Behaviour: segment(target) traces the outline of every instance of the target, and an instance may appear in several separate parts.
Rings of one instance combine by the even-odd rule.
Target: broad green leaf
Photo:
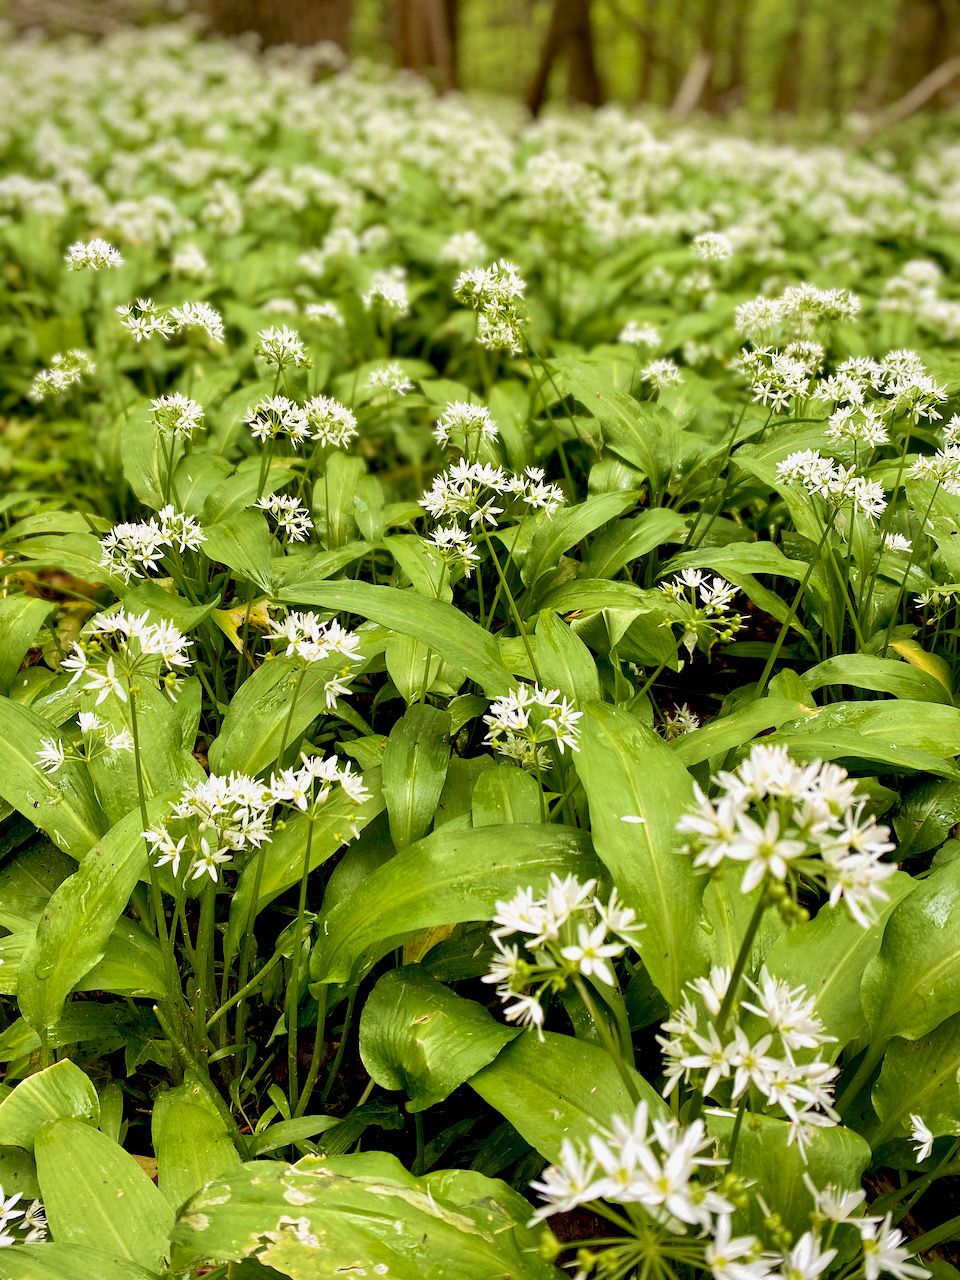
[[[517,887],[531,885],[536,893],[545,890],[552,872],[562,876],[573,873],[583,880],[599,874],[589,841],[583,832],[556,825],[525,825],[474,830],[453,829],[449,823],[373,871],[350,896],[336,905],[323,919],[319,939],[311,957],[311,978],[322,983],[346,982],[362,956],[367,969],[393,946],[394,940],[436,925],[491,919],[497,900],[512,896]]]
[[[35,1149],[39,1184],[52,1235],[57,1242],[71,1243],[116,1254],[149,1269],[160,1270],[173,1225],[173,1214],[164,1197],[135,1160],[107,1136],[75,1119],[60,1119],[42,1129],[37,1135]]]
[[[327,456],[324,476],[316,481],[313,492],[313,508],[315,515],[315,523],[321,537],[328,549],[339,547],[353,537],[356,526],[354,507],[354,500],[358,484],[365,471],[363,459],[345,455],[335,450]]]
[[[11,931],[26,929],[37,922],[45,905],[58,885],[76,869],[76,862],[60,851],[51,842],[38,840],[18,852],[17,857],[0,867],[0,926]]]
[[[895,816],[893,824],[898,843],[898,856],[900,860],[926,852],[941,844],[960,820],[960,782],[926,778],[913,786],[904,797],[899,811]]]
[[[224,943],[224,953],[227,964],[237,954],[242,939],[251,922],[250,910],[258,863],[262,860],[258,897],[253,920],[264,906],[301,879],[310,823],[306,817],[298,815],[288,821],[284,830],[275,832],[273,839],[252,855],[242,871],[231,901],[230,912]],[[340,789],[330,797],[314,821],[310,847],[309,870],[313,871],[336,853],[351,839],[354,828],[360,833],[384,808],[385,802],[381,792],[378,773],[374,770],[364,773],[363,781],[371,797],[359,807]]]
[[[423,641],[403,634],[393,634],[388,640],[385,651],[385,659],[388,675],[408,706],[424,696],[433,687],[439,673],[442,659]]]
[[[235,1260],[254,1258],[293,1280],[339,1280],[346,1275],[384,1275],[397,1280],[487,1280],[497,1276],[517,1280],[560,1280],[557,1270],[538,1256],[538,1233],[528,1228],[529,1202],[502,1183],[467,1170],[446,1170],[415,1179],[392,1154],[369,1153],[334,1157],[307,1156],[291,1167],[282,1162],[248,1164],[200,1192],[180,1213],[173,1241],[192,1259]]]
[[[142,819],[138,809],[119,822],[101,839],[96,850],[54,892],[39,923],[35,940],[22,959],[19,974],[18,998],[21,1014],[34,1029],[42,1034],[59,1019],[66,998],[78,982],[104,957],[107,940],[147,865]],[[168,797],[158,797],[148,804],[148,817],[153,821],[168,808]]]
[[[945,777],[960,779],[960,771],[952,761],[954,745],[960,745],[960,708],[910,700],[829,704],[815,716],[784,727],[766,740],[771,744],[785,745],[796,759],[806,761],[814,758],[849,761],[871,766],[870,772],[877,772],[877,766],[886,765],[891,772],[928,772]]]
[[[898,698],[953,705],[953,700],[949,690],[934,676],[906,662],[863,654],[842,654],[822,662],[803,674],[804,683],[813,691],[828,685],[847,685],[891,694]]]
[[[706,878],[696,873],[690,858],[682,852],[675,824],[693,801],[693,781],[670,747],[653,731],[625,711],[598,703],[588,704],[580,724],[580,749],[575,763],[588,798],[596,853],[607,867],[626,904],[633,907],[645,928],[638,936],[640,955],[651,977],[672,1006],[678,1004],[684,983],[702,974],[708,963],[708,950],[698,919]]]
[[[827,1034],[837,1037],[837,1044],[830,1049],[834,1058],[845,1045],[859,1036],[866,1026],[861,1000],[861,983],[865,968],[878,953],[886,922],[898,902],[916,887],[917,882],[905,873],[898,872],[883,882],[890,901],[877,904],[877,921],[869,928],[864,928],[848,916],[842,905],[834,907],[822,906],[814,919],[794,926],[782,934],[767,954],[766,963],[770,973],[794,986],[803,984],[815,999],[817,1016],[823,1021]]]
[[[265,662],[248,678],[231,701],[218,736],[211,745],[208,753],[211,769],[223,775],[235,771],[253,775],[261,773],[277,760],[280,749],[292,746],[318,716],[328,711],[324,685],[341,672],[345,664],[342,655],[333,654],[303,668],[296,657],[280,656]],[[366,662],[355,666],[355,670],[361,671]]]
[[[879,1043],[895,1035],[915,1041],[960,1010],[960,860],[932,872],[897,904],[887,919],[879,951],[865,969],[861,990],[863,1009],[874,1040]]]
[[[519,767],[502,761],[481,771],[474,786],[471,807],[474,828],[506,824],[535,823],[541,820],[541,789],[536,779]]]
[[[228,460],[219,454],[194,452],[180,459],[175,472],[175,484],[179,509],[199,520],[203,519],[206,500],[210,495],[232,472],[233,468]]]
[[[712,965],[733,969],[760,894],[759,888],[744,894],[740,886],[742,877],[740,869],[728,866],[724,874],[718,878],[710,878],[704,893],[702,905],[705,925],[709,927],[709,942]],[[764,914],[751,950],[746,972],[749,977],[760,968],[771,947],[783,935],[784,926],[777,910],[767,910]]]
[[[60,536],[42,536],[25,539],[16,546],[17,554],[30,561],[30,569],[56,568],[89,582],[106,582],[116,594],[123,596],[125,584],[121,577],[113,575],[100,565],[101,549],[99,540],[90,533],[74,533]]]
[[[953,684],[949,665],[943,657],[926,651],[915,639],[906,637],[892,640],[889,646],[907,662],[935,680],[941,685],[951,702],[953,701]]]
[[[260,455],[255,455],[243,460],[235,472],[213,488],[205,499],[202,515],[204,525],[230,521],[240,516],[256,502],[260,488]],[[273,493],[295,478],[295,473],[288,467],[286,459],[274,457],[268,467],[263,489],[264,494]]]
[[[540,577],[556,568],[561,556],[594,531],[637,505],[641,495],[636,490],[592,496],[572,507],[564,507],[552,516],[542,515],[530,548],[521,568],[521,578],[526,586],[533,588]]]
[[[137,922],[122,916],[105,942],[103,958],[73,985],[76,992],[107,991],[128,996],[138,996],[156,999],[164,994],[166,987],[159,942]],[[0,994],[17,995],[19,987],[19,971],[25,955],[35,944],[37,929],[35,924],[20,932],[8,934],[0,940]]]
[[[25,656],[34,642],[40,628],[57,606],[49,601],[25,595],[17,595],[0,598],[0,694],[8,695]]]
[[[407,1111],[420,1111],[444,1100],[450,1093],[491,1062],[502,1048],[520,1033],[518,1028],[508,1028],[497,1022],[477,1002],[459,996],[427,974],[420,965],[414,964],[385,973],[367,998],[360,1018],[359,1047],[362,1062],[373,1080],[383,1088],[408,1092]]]
[[[383,757],[382,784],[394,844],[398,851],[422,838],[430,827],[443,788],[450,752],[451,719],[449,713],[425,704],[419,704],[410,708],[390,731]]]
[[[0,1146],[15,1146],[32,1152],[37,1134],[44,1125],[63,1118],[82,1120],[94,1126],[99,1123],[100,1109],[97,1092],[89,1076],[67,1058],[22,1080],[0,1103]]]
[[[68,1003],[64,1008],[62,1017],[47,1033],[48,1046],[53,1049],[93,1040],[109,1045],[109,1049],[122,1047],[125,1039],[130,1035],[130,1028],[126,1025],[130,1019],[130,1011],[122,1003],[98,1004],[90,1001]],[[21,1017],[10,1024],[0,1036],[0,1062],[21,1058],[37,1052],[41,1047],[41,1038]]]
[[[0,771],[0,795],[39,828],[47,833],[57,846],[79,861],[109,825],[95,797],[86,768],[67,764],[50,777],[35,764],[44,741],[58,736],[50,722],[29,709],[0,697],[0,744],[3,750],[3,767]]]
[[[741,1127],[733,1164],[734,1172],[754,1183],[771,1211],[779,1214],[785,1228],[792,1233],[795,1241],[809,1227],[813,1198],[804,1181],[805,1173],[818,1189],[832,1185],[843,1191],[860,1190],[862,1176],[870,1160],[870,1146],[853,1130],[840,1126],[813,1129],[803,1150],[792,1138],[788,1121],[766,1116],[749,1116]],[[742,1235],[748,1232],[764,1239],[763,1211],[755,1195],[750,1195],[747,1209],[739,1211],[733,1218],[734,1235]],[[708,1130],[720,1140],[721,1154],[727,1148],[733,1123],[728,1117],[712,1117],[708,1124]]]
[[[419,639],[439,653],[446,662],[477,683],[490,698],[506,694],[515,682],[501,661],[495,638],[452,605],[440,600],[430,599],[413,592],[359,582],[314,583],[302,582],[279,593],[279,598],[288,603],[327,608],[343,613],[354,613],[393,630]]]
[[[47,1241],[42,1243],[6,1249],[0,1265],[1,1280],[161,1280],[156,1272],[149,1270],[126,1258],[97,1249],[69,1243]]]
[[[585,1145],[598,1128],[608,1126],[613,1115],[632,1115],[634,1107],[619,1072],[605,1050],[589,1042],[546,1031],[542,1043],[533,1032],[526,1032],[502,1050],[494,1061],[470,1079],[469,1084],[487,1103],[506,1118],[531,1146],[552,1163],[559,1160],[564,1139]],[[646,1080],[628,1068],[641,1098],[647,1101],[652,1117],[666,1119],[669,1113],[667,1105]]]
[[[577,634],[552,611],[545,611],[540,614],[536,624],[537,660],[544,687],[557,689],[567,698],[580,704],[601,699],[602,693],[596,664],[590,651]]]
[[[339,1117],[328,1115],[307,1115],[287,1121],[281,1121],[271,1124],[265,1129],[250,1136],[247,1140],[248,1155],[258,1156],[275,1150],[283,1146],[299,1144],[344,1123]],[[355,1114],[359,1108],[355,1108],[351,1115]]]
[[[745,746],[764,730],[777,727],[802,715],[816,715],[815,708],[802,706],[791,700],[772,696],[759,699],[735,710],[730,714],[714,720],[705,726],[677,737],[670,744],[677,758],[688,768],[741,746]]]
[[[154,511],[159,510],[164,504],[164,488],[168,466],[165,451],[169,443],[157,426],[148,401],[142,401],[129,409],[121,440],[121,455],[125,478],[140,501]],[[182,443],[174,440],[175,456],[183,451]]]
[[[648,402],[639,403],[588,363],[567,358],[553,361],[557,386],[562,393],[575,396],[585,408],[602,426],[604,442],[608,448],[637,467],[649,478],[652,489],[657,492],[663,489],[680,454],[680,430],[674,416],[661,406]]]
[[[870,1138],[875,1149],[883,1142],[892,1138],[910,1136],[912,1115],[919,1115],[934,1136],[955,1135],[960,1127],[960,1087],[957,1080],[960,1067],[960,1014],[956,1014],[916,1040],[893,1039],[887,1049],[879,1078],[872,1091],[872,1101],[880,1123]]]
[[[242,511],[236,514],[204,525],[204,553],[211,561],[223,563],[242,579],[252,582],[260,591],[271,591],[271,555],[273,540],[265,517],[258,511]]]
[[[667,542],[678,541],[685,532],[689,518],[667,508],[654,508],[629,519],[621,520],[602,532],[591,545],[584,563],[583,575],[593,579],[611,578],[627,565]]]
[[[158,1166],[158,1186],[172,1208],[176,1210],[202,1187],[241,1164],[240,1157],[220,1115],[193,1072],[187,1072],[183,1085],[157,1094],[152,1117],[152,1140]]]
[[[416,592],[428,598],[437,598],[449,602],[453,594],[446,566],[435,549],[416,534],[392,535],[384,541],[384,547],[394,558]]]

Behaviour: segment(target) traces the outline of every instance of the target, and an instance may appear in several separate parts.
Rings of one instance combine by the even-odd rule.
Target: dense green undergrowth
[[[169,28],[88,46],[21,41],[0,55],[0,444],[3,593],[0,599],[0,987],[2,1280],[141,1280],[170,1275],[464,1277],[653,1276],[708,1272],[717,1280],[908,1277],[953,1271],[935,1248],[960,1233],[942,1190],[960,1167],[960,768],[956,683],[960,497],[956,149],[945,142],[908,164],[683,131],[661,136],[619,110],[525,122],[510,107],[436,98],[415,80],[324,70],[306,53],[263,58]]]

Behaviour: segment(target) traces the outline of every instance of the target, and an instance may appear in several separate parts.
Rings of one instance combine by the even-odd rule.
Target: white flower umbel
[[[621,330],[618,336],[618,342],[637,347],[648,347],[652,349],[659,347],[661,340],[661,335],[655,327],[649,324],[641,324],[634,320],[630,320]]]
[[[474,567],[480,560],[475,544],[467,533],[456,525],[437,526],[423,542],[432,550],[436,552],[449,568],[458,567],[465,577],[469,578]]]
[[[101,756],[112,757],[119,752],[131,752],[134,748],[133,736],[127,728],[115,732],[94,712],[80,712],[78,716],[80,743],[51,739],[42,739],[42,746],[35,759],[45,773],[52,774],[57,772],[67,759],[79,759],[88,763]]]
[[[79,384],[83,378],[96,373],[96,367],[87,353],[79,349],[74,349],[64,353],[58,353],[51,358],[49,367],[40,371],[35,375],[28,394],[29,399],[38,403],[49,396],[63,396],[70,388]]]
[[[239,851],[260,846],[271,839],[267,821],[276,798],[269,787],[248,776],[233,773],[228,777],[213,775],[183,791],[177,801],[172,804],[169,816],[142,833],[153,851],[157,868],[169,864],[175,878],[180,876],[181,861],[187,862],[184,880],[208,877],[215,882],[219,877],[221,868],[232,860]]]
[[[195,518],[176,511],[171,504],[159,511],[158,517],[144,522],[118,524],[100,540],[101,555],[99,565],[128,582],[158,569],[158,563],[167,551],[175,546],[182,552],[187,549],[197,549],[205,539],[201,526]]]
[[[309,437],[309,426],[305,410],[283,395],[273,395],[258,402],[245,412],[243,420],[249,427],[254,437],[263,444],[285,434],[295,445]]]
[[[726,262],[733,256],[733,247],[730,241],[725,235],[715,232],[704,232],[694,237],[691,248],[695,256],[704,261]]]
[[[695,785],[697,808],[679,821],[677,830],[691,837],[687,849],[697,866],[714,869],[729,864],[742,864],[741,887],[745,893],[762,884],[788,916],[805,913],[792,902],[799,876],[820,886],[829,896],[831,906],[842,900],[850,916],[865,927],[869,925],[876,903],[888,900],[882,884],[896,869],[882,858],[893,849],[888,828],[863,815],[866,801],[856,799],[856,783],[838,766],[815,761],[800,766],[791,760],[785,748],[757,743],[735,772],[721,771],[713,780],[720,793],[711,800]]]
[[[272,623],[266,633],[268,639],[281,641],[286,643],[285,656],[295,656],[305,662],[312,663],[337,655],[349,661],[358,661],[361,656],[358,648],[360,641],[356,634],[345,629],[335,620],[323,622],[312,612],[290,611],[282,621]]]
[[[614,988],[618,982],[611,962],[636,945],[636,933],[642,926],[636,924],[634,912],[619,902],[615,889],[606,905],[595,894],[596,880],[581,883],[574,875],[561,878],[554,873],[544,896],[535,897],[531,888],[519,889],[511,901],[497,901],[491,933],[496,952],[483,982],[495,984],[508,1020],[541,1029],[543,1024],[542,996],[549,991],[559,991],[582,977]],[[523,953],[517,943],[504,943],[512,935],[519,935]]]
[[[186,302],[181,306],[171,308],[169,314],[170,321],[175,325],[178,332],[200,331],[213,342],[222,343],[224,339],[224,328],[222,316],[205,302]]]
[[[495,750],[512,758],[517,758],[514,748],[517,743],[525,744],[530,765],[535,768],[537,760],[537,748],[553,742],[562,755],[566,747],[578,752],[579,731],[577,723],[583,714],[575,710],[557,690],[543,690],[537,684],[520,686],[513,692],[495,699],[491,704],[490,713],[482,718],[488,729],[485,739]],[[511,748],[503,752],[504,743]]]
[[[285,326],[265,329],[259,332],[255,352],[267,365],[281,370],[291,367],[309,366],[310,361],[303,343],[298,334]]]
[[[394,313],[399,317],[408,315],[410,306],[407,290],[407,279],[406,270],[401,266],[394,266],[378,272],[373,272],[368,291],[362,298],[364,306],[367,310],[381,308],[385,311]]]
[[[179,688],[179,677],[192,665],[186,650],[193,644],[171,622],[149,623],[147,615],[131,615],[118,611],[110,614],[99,614],[87,627],[83,645],[74,642],[72,652],[60,662],[62,669],[73,673],[69,684],[82,680],[81,692],[98,693],[97,706],[112,692],[123,704],[127,702],[130,683],[135,679],[157,680],[173,697]]]
[[[368,387],[375,390],[383,388],[391,394],[402,396],[412,389],[414,385],[403,372],[401,366],[396,362],[390,362],[384,367],[371,371],[367,380]]]
[[[121,324],[135,340],[138,344],[142,341],[151,339],[156,333],[165,338],[172,336],[176,331],[176,327],[167,314],[163,314],[150,298],[140,298],[131,304],[121,304],[116,307],[116,312],[121,318]]]
[[[356,418],[348,408],[333,398],[322,396],[315,396],[305,403],[303,410],[310,438],[317,441],[323,447],[345,448],[358,434]]]
[[[117,267],[123,264],[123,258],[116,248],[101,238],[95,238],[87,242],[79,241],[69,246],[65,259],[70,270],[90,270],[97,271],[104,268]]]
[[[275,494],[258,499],[256,506],[263,510],[275,520],[277,527],[289,542],[302,542],[307,540],[310,532],[314,526],[308,510],[294,496]]]
[[[681,639],[691,658],[698,647],[708,656],[715,643],[728,643],[743,626],[740,614],[728,610],[738,590],[719,576],[708,579],[700,569],[687,568],[659,586],[669,602],[663,609],[683,630]]]
[[[912,1255],[903,1243],[905,1238],[902,1232],[892,1226],[892,1214],[888,1212],[882,1221],[876,1218],[866,1218],[859,1220],[856,1224],[860,1233],[865,1280],[878,1280],[881,1274],[892,1276],[896,1280],[926,1280],[931,1274],[928,1269],[909,1261]]]
[[[439,445],[446,447],[451,441],[465,453],[475,454],[480,442],[492,443],[497,437],[497,427],[487,407],[458,401],[447,405],[435,426],[434,435]]]
[[[161,432],[180,439],[191,439],[201,423],[204,416],[204,410],[199,403],[179,392],[175,392],[152,399],[151,404],[154,421]]]
[[[477,341],[491,350],[504,350],[518,355],[523,347],[521,320],[517,310],[526,286],[514,264],[501,260],[486,268],[475,267],[461,273],[454,286],[454,296],[465,305],[472,306],[477,313]]]

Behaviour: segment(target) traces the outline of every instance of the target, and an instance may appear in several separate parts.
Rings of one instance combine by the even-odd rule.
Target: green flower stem
[[[232,1111],[226,1104],[210,1078],[205,1063],[201,1063],[190,1051],[188,1047],[158,1005],[153,1005],[153,1012],[165,1036],[173,1045],[178,1054],[188,1067],[195,1071],[202,1086],[223,1120],[241,1156],[245,1156],[247,1152],[246,1141],[240,1131]]]
[[[747,1102],[747,1093],[745,1092],[740,1101],[736,1117],[731,1135],[729,1149],[727,1155],[727,1159],[730,1167],[732,1168]]]
[[[905,1200],[909,1201],[895,1214],[895,1221],[900,1221],[913,1207],[922,1195],[934,1181],[947,1176],[954,1176],[960,1173],[960,1161],[951,1160],[949,1155],[932,1171],[874,1200],[869,1207],[872,1214],[883,1214],[901,1204]]]
[[[214,991],[214,959],[213,955],[216,901],[216,883],[205,883],[201,896],[200,916],[197,932],[195,976],[197,981],[197,995],[194,1011],[198,1052],[202,1052],[208,1007],[213,1001]]]
[[[748,925],[731,973],[729,984],[714,1024],[718,1036],[722,1035],[735,1003],[742,976],[746,967],[755,938],[768,905],[766,895],[761,893]]]
[[[913,1239],[904,1242],[904,1248],[911,1254],[926,1252],[942,1242],[956,1239],[960,1234],[960,1216],[955,1216],[937,1227],[918,1236]]]
[[[597,1031],[601,1043],[613,1061],[624,1084],[628,1095],[635,1106],[640,1102],[641,1096],[627,1064],[622,1055],[621,1048],[614,1040],[605,1019],[599,1013],[589,992],[587,985],[579,975],[575,975],[572,981]]]
[[[297,1066],[299,997],[304,915],[305,911],[314,825],[314,817],[312,811],[308,816],[308,827],[300,885],[297,916],[294,931],[293,953],[287,985],[285,1004],[287,1030],[288,1096],[291,1114],[295,1112],[298,1101],[298,1070]]]
[[[870,1043],[858,1068],[836,1104],[836,1109],[842,1117],[855,1099],[863,1085],[870,1077],[882,1058],[887,1048],[888,1038],[881,1038]]]
[[[318,1005],[313,1048],[303,1089],[294,1112],[294,1119],[304,1115],[318,1078],[323,1051],[328,989],[323,985],[317,998]]]
[[[225,1015],[232,1008],[242,999],[262,983],[268,974],[279,962],[283,953],[277,950],[268,962],[238,991],[231,997],[223,1002],[211,1016],[205,1026],[205,1031],[209,1032]]]
[[[357,991],[355,987],[348,998],[340,1040],[334,1059],[321,1096],[321,1104],[325,1103],[328,1099],[340,1069],[351,1025]]]
[[[787,616],[782,625],[776,641],[767,661],[754,695],[754,700],[758,700],[762,697],[800,602],[805,592],[822,549],[828,538],[835,516],[835,511],[827,522],[815,552],[811,557],[806,570],[793,599]]]
[[[162,893],[149,842],[144,835],[146,859],[150,877],[151,899],[154,917],[155,932],[160,942],[167,993],[173,999],[173,977],[175,966],[173,951],[163,906]],[[128,675],[127,681],[128,701],[130,711],[131,733],[134,743],[134,757],[137,788],[142,827],[145,833],[150,826],[146,803],[146,796],[143,775],[138,716],[136,705],[136,687]]]
[[[497,556],[491,540],[485,526],[481,525],[484,539],[495,566],[509,606],[515,625],[521,638],[536,681],[541,685],[541,678],[537,662],[529,641],[529,637],[506,578]]]

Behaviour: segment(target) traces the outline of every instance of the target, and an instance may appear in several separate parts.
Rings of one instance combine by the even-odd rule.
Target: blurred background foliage
[[[126,22],[147,22],[190,12],[227,35],[254,31],[264,44],[332,42],[352,55],[410,68],[429,76],[440,87],[524,98],[534,111],[550,100],[647,105],[668,110],[678,119],[698,111],[724,116],[749,114],[827,122],[848,116],[949,108],[960,98],[960,0],[0,0],[0,14],[19,31],[34,26],[56,35],[71,31],[105,34]]]

